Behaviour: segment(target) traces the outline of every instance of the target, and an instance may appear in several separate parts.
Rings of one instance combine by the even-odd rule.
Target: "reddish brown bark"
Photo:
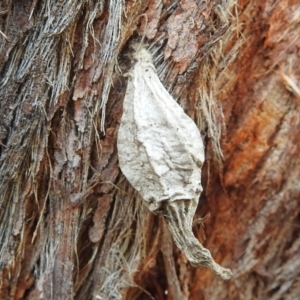
[[[21,1],[3,0],[0,5],[0,139],[1,144],[0,171],[0,262],[0,299],[278,299],[297,299],[300,293],[299,274],[300,233],[299,138],[300,61],[299,56],[300,40],[299,1],[260,1],[256,0],[222,1],[115,1]],[[173,244],[161,218],[148,212],[142,201],[120,172],[118,165],[116,139],[127,79],[123,76],[131,67],[132,43],[141,41],[143,34],[150,48],[163,83],[198,125],[206,141],[206,163],[203,169],[203,192],[196,217],[211,215],[205,222],[205,227],[195,224],[194,232],[218,263],[233,270],[234,278],[224,283],[209,270],[193,268]],[[224,154],[222,168],[219,140]]]

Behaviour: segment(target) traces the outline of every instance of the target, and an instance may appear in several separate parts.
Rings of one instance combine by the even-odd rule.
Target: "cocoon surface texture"
[[[123,113],[118,134],[118,152],[120,168],[127,179],[131,184],[141,195],[146,202],[150,210],[154,212],[162,212],[177,246],[184,252],[191,263],[196,266],[209,267],[224,279],[230,279],[231,271],[221,267],[213,261],[209,251],[202,246],[192,233],[192,222],[202,189],[201,182],[201,170],[204,160],[204,151],[203,142],[199,130],[191,118],[185,114],[183,110],[166,90],[158,78],[150,53],[145,49],[141,49],[136,54],[137,62],[129,74],[129,80],[123,106]]]

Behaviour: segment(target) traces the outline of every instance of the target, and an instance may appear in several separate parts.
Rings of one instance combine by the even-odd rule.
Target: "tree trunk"
[[[300,212],[299,157],[300,45],[299,1],[246,0],[116,1],[77,0],[69,1],[3,0],[0,4],[0,147],[1,242],[0,249],[0,299],[7,299],[279,299],[297,299],[300,294]],[[133,44],[140,44],[142,39],[152,53],[158,74],[164,85],[198,126],[204,138],[206,161],[202,171],[202,184],[204,188],[195,219],[211,214],[204,224],[195,220],[194,233],[204,246],[209,249],[217,262],[233,271],[233,279],[224,282],[209,270],[192,266],[174,244],[162,217],[149,212],[138,194],[123,176],[118,166],[116,139],[127,82],[126,74],[132,67]]]

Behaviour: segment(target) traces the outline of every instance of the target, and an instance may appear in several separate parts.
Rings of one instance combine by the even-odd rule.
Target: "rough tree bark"
[[[0,299],[296,299],[300,294],[300,212],[299,157],[300,45],[300,3],[294,0],[210,0],[152,1],[42,0],[3,0],[0,4],[0,139],[1,144],[0,187],[0,235]],[[118,165],[116,138],[126,86],[125,74],[131,67],[132,41],[140,42],[142,35],[150,48],[161,79],[173,96],[196,122],[205,140],[206,150],[206,163],[203,169],[203,192],[197,214],[198,218],[210,213],[204,228],[195,222],[194,232],[219,263],[233,270],[234,278],[224,283],[209,270],[193,268],[173,244],[162,218],[149,213],[140,198],[120,172]]]

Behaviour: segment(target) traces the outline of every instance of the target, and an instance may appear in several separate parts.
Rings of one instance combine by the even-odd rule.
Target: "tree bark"
[[[299,157],[300,45],[300,3],[292,0],[253,0],[109,1],[4,0],[0,4],[0,220],[0,299],[283,299],[297,299],[300,293],[300,212]],[[195,218],[194,233],[204,246],[209,249],[217,262],[233,270],[234,276],[230,281],[222,281],[209,270],[193,268],[174,244],[161,216],[150,213],[139,196],[119,170],[116,139],[127,82],[126,74],[132,66],[133,45],[142,41],[153,54],[155,66],[164,85],[199,127],[206,145],[202,184],[204,188]],[[204,224],[196,220],[210,213]]]

